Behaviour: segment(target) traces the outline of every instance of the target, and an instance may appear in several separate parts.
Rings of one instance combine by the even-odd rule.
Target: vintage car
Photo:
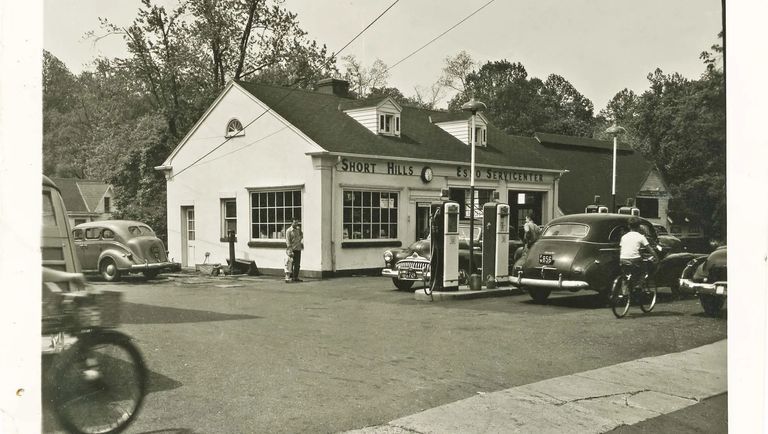
[[[516,262],[510,277],[513,284],[527,290],[534,302],[543,303],[553,291],[564,290],[574,292],[585,290],[597,291],[603,301],[607,301],[611,284],[619,273],[619,242],[622,235],[628,231],[628,222],[633,216],[623,214],[590,213],[563,216],[549,222],[538,240],[530,249],[528,253]],[[639,217],[642,231],[662,258],[653,275],[654,285],[670,287],[674,295],[678,294],[678,274],[694,256],[689,253],[675,253],[672,246],[660,243],[654,227],[647,221]]]
[[[681,274],[679,285],[681,293],[697,294],[703,309],[707,315],[714,316],[719,314],[726,300],[727,294],[727,246],[721,246],[708,255],[699,257],[690,261]]]
[[[107,220],[84,223],[76,226],[72,232],[77,248],[79,260],[84,273],[100,273],[103,279],[110,282],[119,280],[122,274],[142,272],[147,279],[155,278],[160,272],[181,270],[180,263],[169,261],[164,244],[146,224],[137,221],[121,220]]]
[[[664,249],[670,253],[674,253],[679,252],[685,250],[680,239],[675,236],[670,234],[664,226],[660,225],[652,225],[656,231],[657,237],[659,243]]]
[[[385,265],[382,271],[382,276],[390,277],[397,288],[401,290],[409,290],[416,281],[421,281],[425,278],[424,272],[429,264],[431,256],[431,243],[429,239],[415,241],[409,247],[401,249],[386,249],[383,255]],[[461,223],[459,227],[459,266],[460,282],[465,284],[466,278],[470,275],[469,268],[469,223]],[[482,223],[476,223],[474,228],[475,236],[473,244],[474,250],[473,264],[476,272],[482,267]],[[516,251],[519,257],[519,251],[522,243],[519,239],[511,238],[509,243],[510,267],[514,261]]]

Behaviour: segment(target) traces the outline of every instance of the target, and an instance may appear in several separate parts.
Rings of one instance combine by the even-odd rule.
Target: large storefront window
[[[398,192],[351,190],[343,190],[343,238],[367,240],[374,239],[396,239],[398,235],[397,227],[398,217]]]
[[[285,239],[285,230],[290,226],[293,219],[301,220],[302,216],[301,195],[301,190],[282,190],[278,191],[265,191],[251,192],[251,239]]]

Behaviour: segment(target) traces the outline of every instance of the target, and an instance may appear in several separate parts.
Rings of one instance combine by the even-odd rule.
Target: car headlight
[[[577,266],[575,267],[573,267],[572,272],[575,274],[582,274],[584,271],[583,267]]]
[[[385,262],[389,262],[392,260],[393,256],[391,252],[389,251],[385,251],[383,255]]]

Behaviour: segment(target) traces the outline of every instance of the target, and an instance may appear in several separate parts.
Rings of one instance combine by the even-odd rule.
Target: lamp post
[[[471,121],[470,144],[471,149],[470,178],[470,206],[471,212],[470,216],[469,263],[469,270],[470,275],[474,274],[474,229],[475,207],[474,201],[475,195],[475,150],[476,138],[475,119],[477,112],[486,110],[487,106],[483,103],[472,98],[468,102],[462,105],[462,110],[471,112]]]
[[[611,212],[616,212],[616,181],[617,173],[616,169],[617,161],[617,138],[619,134],[626,133],[626,131],[623,127],[619,126],[615,124],[604,131],[613,136],[613,156],[612,183],[612,207]]]

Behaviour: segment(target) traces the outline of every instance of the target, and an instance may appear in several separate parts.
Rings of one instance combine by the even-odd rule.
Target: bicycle
[[[140,351],[132,342],[129,336],[114,329],[119,313],[120,293],[109,291],[88,291],[63,292],[57,289],[55,284],[43,283],[49,286],[48,308],[43,317],[42,334],[52,336],[54,360],[48,377],[52,383],[51,400],[54,415],[67,431],[78,434],[108,434],[121,432],[136,418],[146,394],[148,378],[147,369]],[[65,334],[71,337],[68,343]]]
[[[657,299],[657,291],[655,286],[649,289],[648,281],[654,261],[653,258],[644,258],[641,266],[642,274],[639,280],[632,288],[628,288],[632,278],[632,272],[630,268],[623,269],[613,282],[611,292],[611,306],[613,314],[618,318],[623,318],[629,311],[630,303],[639,304],[641,310],[645,313],[651,312],[655,306]]]

